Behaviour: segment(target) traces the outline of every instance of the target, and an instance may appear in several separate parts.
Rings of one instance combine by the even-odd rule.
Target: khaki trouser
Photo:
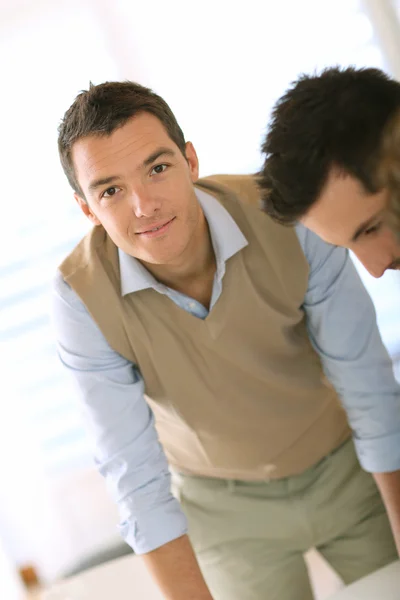
[[[303,553],[315,546],[342,578],[345,583],[349,583],[395,560],[397,555],[385,510],[372,476],[361,470],[354,449],[352,441],[348,441],[333,453],[300,475],[267,482],[255,483],[178,475],[173,475],[173,487],[189,520],[189,534],[206,580],[215,600],[309,600],[313,598]]]

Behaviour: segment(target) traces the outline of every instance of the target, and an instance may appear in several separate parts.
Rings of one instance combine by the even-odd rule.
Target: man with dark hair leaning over
[[[186,140],[167,104],[153,92],[136,84],[127,82],[99,84],[80,94],[65,115],[59,130],[59,155],[78,204],[94,228],[63,262],[55,280],[54,317],[61,359],[75,377],[96,447],[96,461],[120,510],[122,536],[143,559],[166,598],[174,600],[312,600],[312,592],[302,554],[315,546],[348,583],[396,559],[397,553],[387,515],[371,471],[391,507],[385,472],[400,468],[400,391],[377,329],[372,305],[345,250],[325,243],[301,225],[284,227],[259,210],[260,192],[253,176],[214,176],[198,180],[198,160],[193,145]],[[175,496],[171,494],[170,468]]]
[[[399,138],[400,84],[377,69],[350,69],[330,68],[318,75],[301,77],[288,89],[275,106],[270,127],[263,146],[265,160],[260,179],[264,210],[279,223],[292,225],[300,222],[328,243],[352,250],[371,275],[379,279],[387,269],[400,269],[400,240],[397,232],[399,165],[396,159],[399,155],[397,144]],[[394,462],[386,467],[382,464],[383,473],[376,473],[375,478],[385,502],[399,550],[400,546],[400,465]],[[386,448],[386,457],[399,455],[398,426],[394,426]],[[382,384],[382,394],[385,398],[385,390]]]

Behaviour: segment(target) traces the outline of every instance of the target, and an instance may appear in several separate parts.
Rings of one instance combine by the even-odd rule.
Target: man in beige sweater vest
[[[198,180],[198,161],[193,145],[186,141],[169,107],[159,96],[134,82],[101,84],[81,93],[65,115],[59,130],[60,159],[79,206],[94,227],[63,262],[55,280],[54,317],[61,360],[74,375],[96,446],[96,460],[119,507],[122,536],[144,560],[167,599],[176,600],[311,600],[312,594],[303,553],[316,546],[347,583],[395,559],[397,554],[389,522],[372,473],[385,493],[386,479],[380,473],[400,468],[400,392],[378,333],[373,308],[345,250],[324,243],[303,227],[282,227],[259,210],[260,193],[254,176],[216,176]]]

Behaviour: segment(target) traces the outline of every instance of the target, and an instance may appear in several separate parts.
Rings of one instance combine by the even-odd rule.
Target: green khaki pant
[[[387,516],[378,491],[372,476],[360,469],[352,441],[348,441],[333,453],[300,475],[259,483],[196,477],[173,474],[173,488],[189,520],[189,534],[205,578],[215,600],[311,600],[313,596],[303,555],[310,547],[316,547],[347,584],[395,560],[397,555]]]

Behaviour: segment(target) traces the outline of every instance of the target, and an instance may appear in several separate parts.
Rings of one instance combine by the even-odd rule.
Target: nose
[[[387,267],[386,266],[382,268],[383,267],[373,267],[371,268],[366,265],[365,265],[369,273],[375,278],[381,278],[384,274],[386,270]]]
[[[137,218],[146,217],[150,217],[154,215],[161,207],[161,201],[152,194],[144,187],[137,189],[132,192],[131,201],[132,208],[134,213]]]

